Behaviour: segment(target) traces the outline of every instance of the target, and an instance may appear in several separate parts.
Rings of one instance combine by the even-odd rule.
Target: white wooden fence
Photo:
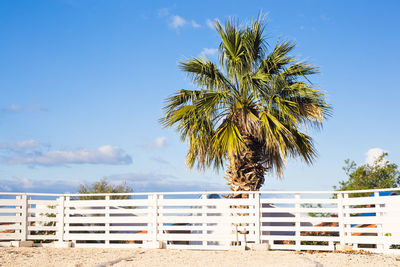
[[[147,247],[160,241],[164,242],[167,248],[224,250],[233,245],[269,243],[272,249],[293,250],[318,250],[329,251],[334,250],[335,244],[350,245],[355,249],[362,249],[380,253],[400,253],[400,189],[385,189],[383,190],[344,191],[306,191],[298,192],[288,191],[246,192],[248,199],[225,198],[230,192],[144,193],[118,194],[48,194],[26,193],[0,193],[0,246],[9,245],[12,240],[31,240],[42,243],[48,243],[54,241],[72,241],[75,247]],[[364,197],[356,197],[354,193],[364,193]]]

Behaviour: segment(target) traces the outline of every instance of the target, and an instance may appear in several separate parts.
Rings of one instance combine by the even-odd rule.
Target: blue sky
[[[94,181],[104,177],[115,183],[125,180],[137,191],[174,191],[227,189],[223,172],[188,170],[185,166],[186,144],[181,142],[173,129],[163,129],[158,122],[164,99],[179,89],[192,87],[188,79],[177,67],[177,62],[193,56],[206,55],[215,61],[219,40],[216,32],[208,25],[217,18],[221,21],[229,17],[236,17],[245,22],[254,17],[262,10],[268,14],[266,33],[271,46],[279,39],[291,39],[297,42],[295,54],[321,67],[321,74],[314,77],[313,82],[327,92],[328,100],[334,106],[333,117],[327,121],[322,131],[311,131],[320,156],[311,167],[297,160],[288,160],[283,181],[268,175],[263,190],[328,190],[345,176],[341,168],[345,159],[350,158],[361,164],[365,162],[367,151],[388,151],[390,160],[400,164],[399,84],[400,39],[398,13],[400,6],[399,1],[286,1],[284,5],[278,1],[180,1],[173,2],[159,1],[136,2],[132,1],[0,1],[0,128],[0,191],[74,192],[80,183]]]

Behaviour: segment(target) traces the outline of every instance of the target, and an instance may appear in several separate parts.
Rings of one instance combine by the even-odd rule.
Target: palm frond
[[[246,63],[246,50],[243,41],[243,30],[239,26],[237,22],[233,19],[228,19],[225,23],[225,28],[217,20],[216,25],[216,29],[219,34],[221,38],[221,42],[219,48],[219,53],[220,61],[221,65],[228,74],[231,79],[236,78],[245,71]]]
[[[193,83],[202,88],[205,88],[211,91],[220,90],[228,90],[233,89],[233,87],[228,79],[226,79],[222,73],[218,70],[217,66],[208,59],[198,58],[194,58],[185,62],[181,62],[179,65],[180,69],[186,72],[192,79]]]
[[[260,13],[256,20],[252,21],[246,29],[243,34],[243,44],[246,51],[246,55],[248,64],[253,68],[262,60],[264,56],[266,51],[266,47],[267,43],[263,36],[265,25],[265,17]]]
[[[273,50],[261,63],[260,67],[259,67],[263,72],[268,74],[271,75],[278,73],[285,66],[291,63],[296,59],[292,55],[291,57],[289,53],[294,49],[295,45],[294,43],[287,40],[283,40],[285,41],[279,41],[276,45]]]
[[[244,145],[244,141],[242,136],[239,130],[234,121],[228,118],[221,124],[221,125],[214,135],[213,140],[213,144],[215,152],[218,156],[218,157],[223,158],[227,155],[228,157],[232,157],[239,152]]]

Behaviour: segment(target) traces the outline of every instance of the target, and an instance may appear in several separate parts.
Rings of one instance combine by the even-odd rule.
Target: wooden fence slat
[[[14,223],[10,224],[6,224],[4,225],[0,224],[0,231],[11,230],[19,230],[21,229],[21,225],[17,223]]]
[[[100,195],[101,200],[79,200],[77,195],[72,200],[70,194],[10,194],[13,198],[0,199],[0,236],[1,245],[8,243],[2,240],[64,240],[73,241],[76,247],[138,247],[160,240],[166,242],[167,248],[194,249],[228,249],[233,241],[252,243],[268,242],[272,249],[293,250],[334,250],[335,243],[354,244],[354,249],[360,249],[362,245],[376,246],[376,248],[361,248],[375,252],[395,253],[399,250],[390,249],[391,245],[400,243],[400,196],[381,196],[378,189],[372,197],[349,197],[349,192],[335,192],[337,198],[324,197],[308,198],[313,192],[292,192],[283,194],[284,198],[279,198],[277,192],[248,192],[248,199],[232,199],[226,198],[208,199],[209,193],[199,192],[192,192],[185,197],[183,193],[171,194],[158,193],[140,194],[140,199],[135,199],[134,193],[130,199],[113,199],[112,194]],[[305,245],[303,241],[312,242],[325,242],[320,245]],[[301,204],[311,204],[315,207],[308,208]],[[278,244],[287,240],[288,244]],[[91,244],[86,241],[98,241]],[[310,213],[318,213],[316,217]],[[321,207],[314,206],[322,203]]]
[[[160,199],[159,204],[161,206],[182,206],[191,207],[189,206],[199,207],[204,205],[214,207],[223,206],[225,207],[231,205],[250,205],[254,204],[254,201],[250,199]]]
[[[107,240],[111,241],[116,240],[137,241],[150,240],[152,239],[151,235],[147,234],[112,234],[92,233],[88,234],[84,233],[80,234],[76,233],[69,233],[65,235],[65,239],[68,240]]]
[[[301,227],[297,227],[297,229],[302,232],[338,232],[340,228],[336,227],[315,227],[317,226],[309,227],[311,226]],[[269,231],[274,232],[278,231],[287,232],[294,232],[296,228],[295,226],[262,226],[261,229],[263,231]],[[363,228],[366,229],[372,229],[370,228]],[[361,230],[357,232],[362,232]]]
[[[65,217],[63,222],[71,224],[72,223],[76,224],[81,223],[104,223],[102,224],[111,223],[123,223],[127,224],[132,223],[149,223],[148,218],[147,216],[139,217],[130,216],[112,217],[103,217],[105,216],[99,217],[95,216],[91,217],[81,216],[83,217]]]
[[[23,204],[23,200],[21,199],[0,199],[0,207],[3,206],[21,206]]]
[[[12,223],[17,222],[21,223],[23,220],[23,218],[22,217],[18,215],[13,215],[15,216],[0,216],[0,223]]]
[[[97,207],[116,206],[114,207],[121,206],[127,206],[125,207],[134,206],[132,207],[141,206],[148,206],[152,204],[150,200],[146,199],[133,199],[115,200],[111,199],[107,201],[105,200],[76,200],[70,201],[66,203],[66,207]]]
[[[19,209],[15,208],[0,208],[0,214],[9,213],[18,213],[19,211]],[[2,216],[1,214],[0,216]]]
[[[287,222],[296,222],[298,221],[306,223],[313,223],[332,222],[338,222],[339,220],[339,218],[335,217],[261,217],[260,220],[262,222],[274,222],[278,223]]]
[[[337,213],[337,208],[292,208],[284,208],[276,207],[278,208],[273,207],[275,208],[261,208],[261,212],[264,213],[297,213],[295,212],[304,213]]]
[[[20,239],[20,234],[18,233],[0,233],[0,240],[11,240]]]
[[[110,216],[121,214],[130,214],[134,216],[143,216],[147,215],[150,211],[149,209],[125,209],[119,208],[121,209],[115,209],[111,206],[109,210],[103,209],[93,209],[95,208],[89,209],[69,209],[65,211],[66,216],[67,215],[73,215],[78,214],[82,215],[99,214],[106,214],[106,213],[110,214]]]
[[[55,200],[40,200],[32,199],[28,199],[28,203],[29,205],[33,205],[50,206],[55,206],[57,205],[57,201]]]
[[[263,204],[273,204],[277,203],[282,204],[294,204],[298,203],[303,204],[309,203],[313,204],[335,204],[339,201],[336,199],[328,199],[330,198],[324,199],[307,199],[303,198],[301,199],[289,198],[290,199],[285,198],[263,198],[261,202]]]
[[[111,233],[111,231],[116,232],[126,232],[128,233],[133,231],[134,232],[138,232],[146,230],[147,232],[147,225],[143,226],[113,226],[111,223],[108,228]],[[66,225],[65,227],[65,231],[69,232],[78,231],[106,231],[106,226],[94,226],[90,225],[82,226],[72,226]]]

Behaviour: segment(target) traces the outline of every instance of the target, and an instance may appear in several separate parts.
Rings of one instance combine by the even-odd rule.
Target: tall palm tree
[[[261,16],[246,25],[240,25],[233,19],[227,20],[224,27],[217,21],[215,27],[221,39],[219,47],[219,66],[206,58],[198,57],[180,63],[180,68],[190,76],[197,90],[180,90],[172,96],[166,99],[165,114],[161,121],[165,127],[176,126],[182,140],[188,142],[187,165],[192,169],[196,164],[200,170],[212,166],[218,170],[228,163],[225,178],[233,191],[258,191],[263,184],[266,172],[275,173],[281,178],[286,158],[300,156],[308,165],[317,157],[312,138],[303,131],[310,126],[320,128],[324,119],[330,114],[330,106],[326,102],[324,92],[316,89],[309,80],[309,76],[318,72],[318,68],[296,58],[290,55],[295,45],[289,41],[278,41],[270,53],[263,33],[265,23]]]

